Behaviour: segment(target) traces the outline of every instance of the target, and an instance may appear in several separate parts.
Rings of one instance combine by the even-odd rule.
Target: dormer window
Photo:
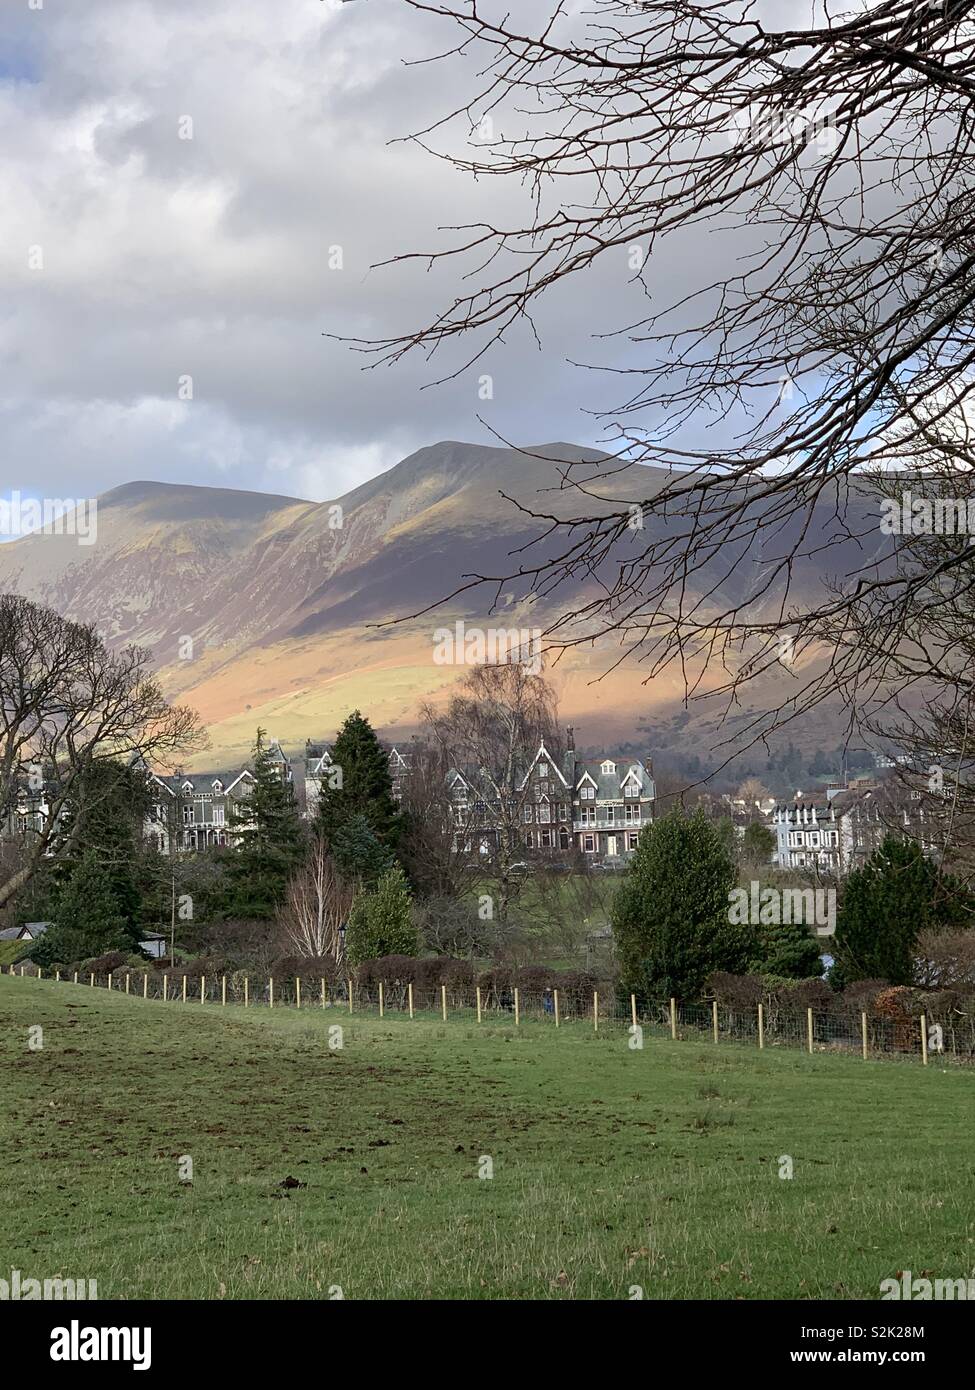
[[[616,766],[614,762],[610,760],[605,760],[601,765],[601,773],[605,775],[615,773],[616,769]]]
[[[549,774],[549,764],[543,761],[538,764],[538,770],[537,775],[541,778],[546,778]]]
[[[218,794],[222,793],[224,789],[222,782],[218,779],[213,782],[213,791]]]

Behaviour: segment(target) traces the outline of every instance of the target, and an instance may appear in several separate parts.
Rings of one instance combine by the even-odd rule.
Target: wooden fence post
[[[107,979],[107,989],[111,992],[112,984],[112,976],[113,972],[109,971]]]
[[[409,1014],[410,1020],[414,1018],[413,982],[408,982],[408,1002]]]
[[[201,975],[200,992],[200,1001],[201,1003],[206,1001],[206,977]]]
[[[269,979],[269,1007],[274,1008],[274,988],[273,975]]]
[[[349,1013],[352,1014],[353,1010],[353,982],[350,977],[347,982],[348,986],[348,991]]]
[[[249,1005],[249,977],[245,975],[244,980],[244,1006],[246,1009]]]
[[[637,1026],[637,1016],[636,999],[635,994],[631,994],[631,1016],[632,1026],[635,1030]]]
[[[322,1006],[323,1010],[326,1006],[326,986],[325,977],[320,977],[321,1008]]]
[[[519,990],[516,986],[514,989],[514,1009],[515,1025],[520,1026]]]
[[[920,1017],[922,1060],[924,1066],[928,1065],[927,1029],[926,1014],[922,1013]]]
[[[477,1021],[479,1025],[482,1021],[482,999],[481,986],[476,986],[476,999]]]
[[[227,983],[226,979],[226,975],[223,974],[221,984],[221,1002],[222,1006],[226,1007],[226,987]]]
[[[163,1002],[168,1002],[168,975],[164,973],[163,978]]]
[[[443,983],[441,986],[442,1008],[442,1018],[445,1023],[447,1020],[447,1008],[446,987]]]
[[[862,1052],[864,1061],[868,1060],[868,1032],[867,1015],[864,1010],[861,1014],[862,1036]]]
[[[677,1040],[677,1028],[676,1001],[674,997],[670,997],[670,1023],[672,1040]]]
[[[758,1045],[760,1049],[764,1049],[764,1011],[763,1006],[760,1002],[757,1007],[758,1011]]]
[[[187,1000],[187,976],[184,974],[182,978],[182,1002],[185,1004]]]
[[[813,1015],[813,1011],[810,1006],[807,1010],[807,1037],[808,1051],[811,1055],[813,1052],[813,1038],[814,1032]]]
[[[57,970],[55,976],[56,982],[60,982],[60,970]]]
[[[379,981],[379,1014],[380,1018],[384,1018],[384,989],[383,982]]]
[[[719,1028],[718,1005],[717,1000],[712,1000],[712,1018],[713,1040],[716,1045],[719,1040]]]
[[[143,998],[147,1000],[148,994],[148,972],[144,972]]]
[[[94,988],[94,982],[95,978],[94,973],[90,973],[90,987]]]
[[[593,999],[594,1032],[598,1030],[598,992],[594,990]]]
[[[554,1008],[555,1026],[559,1028],[560,1024],[559,992],[557,988],[553,990]]]
[[[301,1005],[301,979],[300,976],[296,978],[296,1006],[300,1011]]]
[[[130,992],[130,976],[127,972],[125,982],[125,993],[128,995]]]

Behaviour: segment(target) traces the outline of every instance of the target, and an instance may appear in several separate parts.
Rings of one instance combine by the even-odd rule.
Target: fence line
[[[975,1017],[957,1012],[939,1019],[922,1013],[919,1018],[890,1019],[851,1009],[793,1011],[778,1003],[761,1002],[752,1010],[721,1005],[716,1000],[685,1004],[673,998],[640,1006],[634,994],[627,1001],[614,994],[553,989],[526,991],[521,987],[418,986],[411,982],[370,984],[322,979],[292,978],[259,977],[243,972],[194,980],[182,973],[179,989],[169,989],[170,974],[127,970],[101,977],[89,972],[88,985],[132,995],[131,979],[141,977],[142,999],[190,1007],[195,1003],[316,1009],[338,1008],[349,1013],[377,1011],[379,1017],[429,1018],[505,1022],[519,1029],[524,1022],[551,1022],[555,1028],[581,1021],[597,1033],[602,1029],[625,1029],[633,1047],[641,1045],[645,1035],[718,1044],[723,1041],[752,1044],[763,1050],[778,1047],[862,1055],[863,1061],[879,1057],[909,1057],[928,1065],[932,1054],[940,1061],[975,1065]],[[9,975],[43,977],[42,969],[10,966]],[[56,971],[53,982],[62,983],[61,971]]]

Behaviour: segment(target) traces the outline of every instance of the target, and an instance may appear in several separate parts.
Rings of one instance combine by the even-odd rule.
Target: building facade
[[[576,754],[573,728],[568,728],[564,756],[555,758],[542,741],[527,769],[516,780],[511,799],[519,824],[521,842],[528,855],[558,859],[577,852],[591,861],[612,865],[624,863],[635,850],[641,829],[652,821],[656,794],[650,759],[607,755],[583,759]],[[447,781],[456,831],[471,845],[475,839],[488,846],[498,830],[492,823],[491,806],[497,801],[497,791],[487,788],[478,772],[452,768]]]

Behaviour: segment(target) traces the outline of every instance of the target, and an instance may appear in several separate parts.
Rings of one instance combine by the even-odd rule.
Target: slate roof
[[[632,771],[640,788],[640,796],[645,799],[654,797],[655,791],[653,779],[639,760],[632,757],[616,757],[610,754],[595,758],[576,758],[574,785],[576,789],[587,774],[596,783],[596,800],[620,800],[623,795],[623,783],[628,780]],[[616,772],[602,772],[602,765],[608,761],[616,764]]]

